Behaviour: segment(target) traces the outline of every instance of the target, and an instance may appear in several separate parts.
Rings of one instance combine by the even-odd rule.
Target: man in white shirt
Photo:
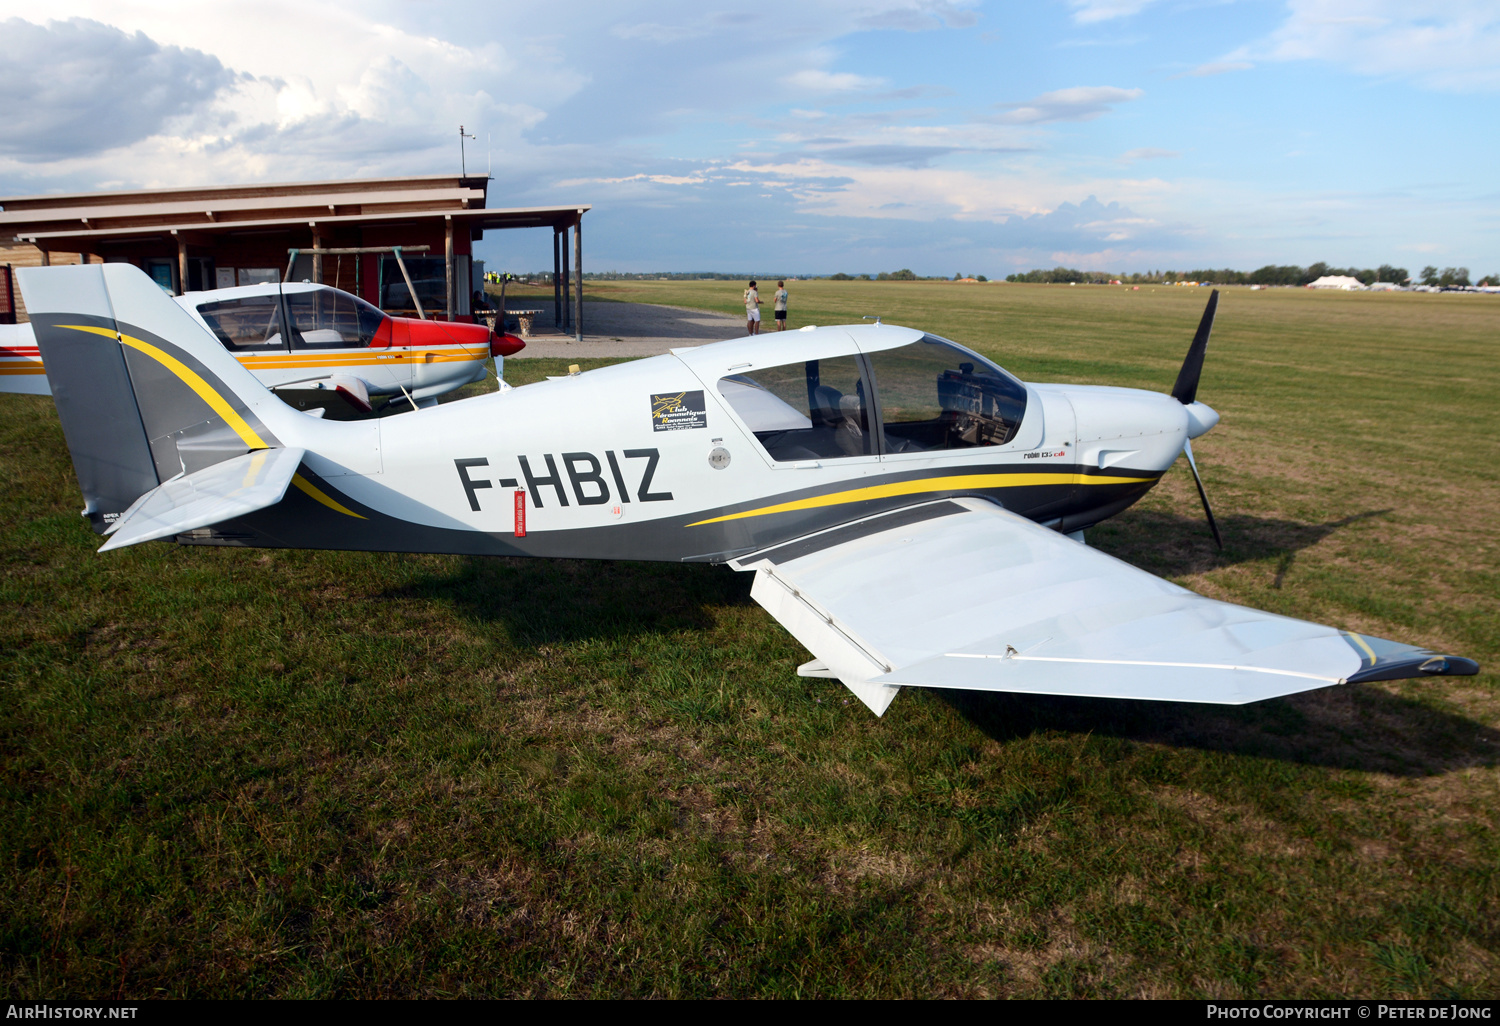
[[[774,295],[774,314],[778,331],[786,330],[787,321],[787,307],[788,293],[785,287],[785,281],[778,281],[778,290]]]
[[[747,317],[747,335],[758,335],[761,320],[758,308],[761,302],[758,294],[756,281],[751,280],[744,294]]]

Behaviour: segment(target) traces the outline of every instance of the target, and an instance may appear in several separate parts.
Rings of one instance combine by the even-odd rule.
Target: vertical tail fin
[[[129,264],[90,265],[21,269],[18,276],[86,505],[84,513],[101,533],[141,495],[170,479],[256,450],[280,446],[266,421],[280,421],[293,412],[278,401],[143,272]]]

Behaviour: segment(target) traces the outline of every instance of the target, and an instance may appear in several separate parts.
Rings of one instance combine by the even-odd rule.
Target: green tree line
[[[1377,282],[1404,283],[1411,277],[1407,268],[1384,264],[1376,268],[1338,268],[1319,261],[1307,267],[1292,265],[1267,265],[1252,271],[1226,269],[1159,270],[1126,274],[1097,271],[1085,271],[1062,267],[1039,269],[1007,276],[1006,281],[1038,283],[1102,283],[1116,280],[1131,284],[1167,284],[1182,281],[1198,281],[1216,284],[1304,286],[1323,276],[1350,276],[1367,285]],[[1467,268],[1447,269],[1443,273],[1427,267],[1423,272],[1423,282],[1430,271],[1433,276],[1432,284],[1469,284]],[[1449,279],[1440,281],[1446,275]]]

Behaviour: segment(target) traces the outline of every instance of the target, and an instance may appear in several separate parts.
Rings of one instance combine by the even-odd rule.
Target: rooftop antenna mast
[[[461,123],[459,131],[461,154],[461,176],[466,177],[465,140],[468,139],[477,140],[477,135],[466,134],[465,128]]]

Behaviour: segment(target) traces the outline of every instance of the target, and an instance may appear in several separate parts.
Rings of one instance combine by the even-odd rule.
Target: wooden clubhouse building
[[[174,294],[286,279],[325,282],[393,312],[414,313],[413,290],[427,316],[469,321],[471,293],[481,288],[473,261],[473,245],[487,229],[552,228],[554,263],[554,318],[559,329],[581,335],[582,217],[589,205],[488,209],[486,176],[431,175],[377,179],[179,188],[0,198],[0,323],[25,320],[24,306],[14,282],[14,268],[79,262],[128,262],[137,265]]]

